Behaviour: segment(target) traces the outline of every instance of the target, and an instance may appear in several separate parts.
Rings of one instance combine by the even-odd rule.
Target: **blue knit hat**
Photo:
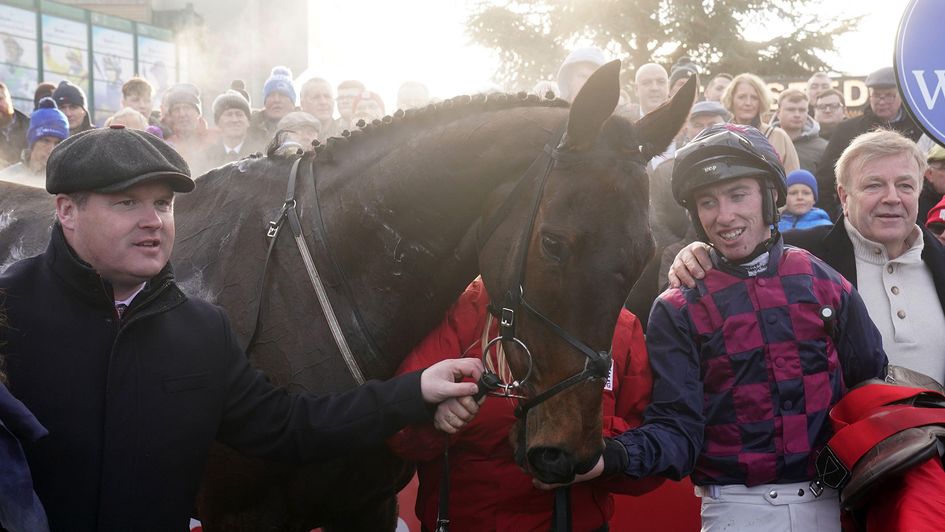
[[[789,173],[786,178],[786,182],[788,189],[791,185],[798,184],[802,184],[808,186],[813,191],[814,201],[818,202],[818,185],[815,176],[809,171],[803,169],[799,169]]]
[[[36,141],[43,137],[49,136],[64,140],[69,136],[69,126],[67,118],[58,108],[54,100],[48,96],[40,100],[38,109],[34,110],[30,118],[30,124],[27,133],[27,138],[30,149]]]
[[[269,97],[268,96],[274,92],[278,92],[287,96],[293,103],[297,103],[297,98],[296,91],[293,84],[293,75],[290,69],[285,66],[277,66],[272,69],[270,77],[266,81],[263,88],[263,100]]]

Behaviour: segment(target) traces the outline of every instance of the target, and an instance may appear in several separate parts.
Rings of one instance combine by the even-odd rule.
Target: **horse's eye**
[[[541,246],[543,254],[548,258],[557,262],[562,262],[567,259],[568,253],[567,245],[565,243],[554,236],[545,234],[541,238]]]

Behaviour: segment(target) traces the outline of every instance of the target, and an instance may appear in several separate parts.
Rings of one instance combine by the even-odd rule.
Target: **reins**
[[[300,165],[305,157],[301,157],[294,161],[289,175],[286,194],[281,213],[276,220],[270,221],[267,233],[269,244],[260,279],[255,306],[254,327],[253,332],[246,346],[246,351],[253,343],[258,333],[260,316],[266,276],[273,250],[286,222],[288,223],[308,277],[314,290],[321,309],[327,321],[333,338],[351,375],[359,385],[365,382],[364,375],[355,358],[346,339],[304,237],[300,218],[297,211],[296,184]]]

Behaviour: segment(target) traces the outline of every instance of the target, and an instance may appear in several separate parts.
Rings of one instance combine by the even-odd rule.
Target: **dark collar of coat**
[[[55,223],[51,232],[50,242],[44,255],[44,260],[53,273],[78,297],[92,307],[106,309],[110,314],[114,310],[114,296],[111,284],[103,278],[87,263],[78,257],[66,241],[60,225]],[[136,298],[132,307],[136,307],[139,301],[146,300],[152,293],[163,290],[169,286],[174,287],[172,297],[182,302],[186,297],[175,286],[173,271],[169,262],[158,274],[147,282],[144,290]]]

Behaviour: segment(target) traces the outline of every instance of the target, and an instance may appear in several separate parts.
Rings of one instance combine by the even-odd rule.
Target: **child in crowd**
[[[782,212],[778,227],[781,232],[798,229],[804,229],[824,225],[831,225],[832,223],[827,212],[814,206],[818,199],[818,188],[816,178],[807,170],[799,169],[789,173],[786,180],[787,186],[787,195],[786,204]]]

